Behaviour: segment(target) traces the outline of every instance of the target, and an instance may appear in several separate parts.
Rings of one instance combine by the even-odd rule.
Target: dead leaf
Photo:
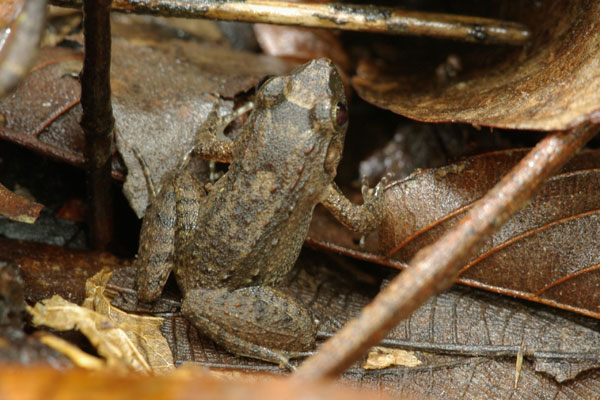
[[[513,218],[485,244],[478,256],[465,267],[458,282],[563,308],[600,318],[600,296],[596,289],[600,282],[599,268],[600,252],[596,243],[600,240],[598,226],[600,215],[600,156],[598,151],[583,151],[568,163],[557,176],[553,177],[527,207]],[[457,222],[477,199],[481,197],[525,154],[526,150],[509,150],[473,157],[441,168],[426,170],[389,185],[386,191],[386,216],[379,232],[368,237],[365,248],[360,248],[356,237],[324,215],[318,213],[313,220],[309,236],[313,244],[341,251],[356,257],[402,268],[418,250],[432,243]]]
[[[44,333],[36,335],[40,341],[40,342],[66,356],[77,366],[85,369],[98,371],[106,368],[106,364],[104,360],[87,353],[82,350],[73,344],[59,337],[49,333]]]
[[[126,336],[122,330],[115,326],[106,318],[100,314],[66,301],[58,296],[53,297],[38,303],[32,308],[28,306],[28,311],[33,317],[32,321],[34,325],[44,325],[61,331],[78,329],[87,337],[100,354],[105,357],[110,368],[125,369],[129,366],[138,371],[149,373],[150,367]]]
[[[115,29],[131,37],[114,37],[112,48],[111,85],[117,147],[123,158],[126,168],[113,160],[113,176],[123,178],[124,170],[129,171],[124,190],[138,216],[142,216],[147,204],[148,191],[139,161],[130,148],[134,145],[148,165],[157,186],[165,172],[173,170],[178,165],[183,154],[190,149],[196,133],[213,107],[222,115],[231,112],[235,96],[252,88],[264,75],[285,73],[293,65],[273,57],[234,51],[223,45],[216,45],[212,42],[197,42],[168,38],[160,41],[140,40],[141,32],[152,31],[155,26],[138,24],[138,29]],[[82,110],[79,104],[80,86],[77,77],[81,68],[82,50],[54,47],[42,49],[37,65],[15,92],[0,101],[0,110],[4,123],[0,125],[0,136],[47,155],[79,166],[83,166],[83,133],[79,125]],[[113,24],[118,28],[120,21]]]
[[[38,203],[29,200],[12,192],[2,185],[0,183],[0,215],[4,216],[12,220],[31,224],[35,222],[38,217],[41,210],[44,206]]]
[[[86,281],[86,299],[82,306],[108,317],[113,324],[120,327],[148,362],[149,366],[154,373],[161,374],[169,371],[174,368],[172,353],[165,339],[162,335],[160,329],[163,323],[163,318],[133,315],[126,313],[111,305],[105,294],[106,286],[112,274],[109,270],[105,269]]]
[[[555,0],[542,3],[523,1],[502,2],[481,4],[481,11],[505,19],[525,23],[533,32],[529,42],[521,48],[470,46],[458,45],[450,42],[428,43],[424,46],[412,41],[399,41],[397,46],[390,45],[389,51],[380,53],[377,60],[362,60],[352,81],[355,89],[362,98],[375,105],[416,120],[427,122],[459,122],[514,129],[549,130],[564,130],[588,120],[600,121],[600,51],[600,28],[597,23],[600,16],[600,2],[585,0],[565,2]],[[453,79],[438,80],[436,71],[449,55],[458,58],[462,68]],[[478,12],[477,6],[470,9],[471,14]]]
[[[439,396],[445,390],[457,394],[463,388],[486,393],[494,387],[501,393],[510,393],[514,387],[515,361],[523,345],[525,350],[518,394],[530,393],[581,390],[600,381],[600,335],[597,330],[598,321],[574,319],[551,310],[541,310],[504,297],[464,288],[457,288],[432,299],[409,319],[399,325],[380,346],[415,352],[415,356],[422,364],[411,368],[395,366],[379,371],[365,371],[359,363],[349,369],[342,379],[370,386],[374,384],[381,390],[396,390],[405,385],[413,389],[397,393],[416,393],[422,395],[435,386]],[[323,323],[319,329],[329,337],[340,326],[356,315],[373,297],[364,284],[360,284],[346,271],[331,270],[332,262],[321,256],[310,258],[305,256],[299,261],[303,268],[291,283],[282,290],[309,305]],[[178,363],[191,362],[214,368],[280,373],[277,366],[258,361],[233,356],[205,338],[176,311],[166,318],[163,332],[171,344]],[[124,309],[135,311],[137,303],[130,288],[134,283],[135,271],[129,267],[118,271],[110,286],[117,294],[116,298]],[[167,303],[177,310],[177,301],[164,298],[155,310],[143,309],[149,313],[164,313]],[[477,383],[469,382],[469,374],[479,373]],[[582,370],[591,372],[581,375]],[[414,378],[419,383],[410,383]]]
[[[343,71],[347,73],[351,66],[351,62],[342,45],[338,32],[319,29],[315,29],[263,24],[254,24],[254,30],[258,42],[264,53],[275,56],[293,59],[303,63],[315,58],[324,57],[330,58]]]
[[[69,301],[80,304],[85,300],[85,284],[86,280],[99,272],[102,268],[107,267],[114,269],[129,265],[127,261],[120,259],[109,253],[94,251],[78,250],[52,245],[8,239],[0,237],[0,261],[8,262],[18,266],[25,282],[24,293],[25,299],[29,304],[34,303],[57,294]]]
[[[392,349],[379,346],[369,351],[366,362],[363,364],[363,368],[369,370],[374,370],[387,368],[393,366],[415,367],[421,364],[421,361],[415,356],[414,352],[400,349]]]
[[[61,331],[77,329],[87,337],[97,350],[100,355],[104,356],[108,367],[117,369],[130,368],[137,371],[149,373],[163,373],[174,368],[171,352],[165,340],[160,333],[162,318],[129,315],[111,306],[103,295],[104,287],[110,276],[110,272],[102,271],[86,283],[87,297],[83,307],[69,302],[56,295],[38,303],[32,308],[28,306],[28,311],[32,316],[34,325],[44,325]]]
[[[379,389],[399,397],[410,395],[422,398],[458,397],[467,392],[474,399],[483,398],[490,393],[499,398],[508,397],[514,390],[515,360],[523,342],[525,351],[522,369],[516,394],[525,399],[551,399],[555,395],[594,397],[589,388],[600,386],[600,372],[597,359],[600,327],[597,321],[566,316],[555,310],[540,309],[497,295],[458,287],[431,300],[408,320],[399,326],[382,345],[413,352],[424,364],[412,368],[392,367],[382,370],[364,370],[358,363],[341,377],[349,384]],[[299,272],[283,290],[309,305],[321,321],[322,340],[355,315],[371,300],[378,288],[354,279],[355,261],[305,252],[299,261]],[[172,348],[176,363],[193,363],[229,371],[281,373],[277,366],[232,355],[205,338],[178,313],[180,294],[175,288],[168,288],[161,299],[149,309],[147,304],[138,311],[151,315],[155,313],[165,316],[162,332]],[[130,267],[116,270],[108,286],[119,307],[128,312],[139,310],[135,290],[135,270]],[[42,292],[63,291],[64,282],[70,279],[70,285],[83,287],[89,271],[81,271],[68,279],[60,269],[75,270],[73,266],[62,267],[60,263],[40,263],[36,271],[48,281],[43,289],[37,283],[33,286]],[[41,252],[52,246],[27,247],[32,257],[42,261]],[[75,258],[81,257],[80,252],[62,248],[62,259],[68,260],[71,252]],[[27,287],[38,278],[30,272],[23,275]],[[79,264],[77,270],[94,269],[94,264]],[[549,363],[554,371],[549,374],[535,371],[549,370],[543,363]],[[568,379],[558,385],[556,379]],[[36,293],[28,293],[27,298],[35,297]],[[13,248],[20,248],[13,240]]]

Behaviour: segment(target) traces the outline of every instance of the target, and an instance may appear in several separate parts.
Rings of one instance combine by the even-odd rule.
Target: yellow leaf
[[[33,324],[38,325],[44,325],[59,330],[71,330],[76,329],[82,332],[97,350],[106,360],[108,366],[115,368],[127,368],[148,373],[163,373],[174,369],[172,354],[165,339],[159,329],[162,324],[162,318],[151,317],[128,314],[112,306],[104,294],[104,289],[112,272],[103,270],[86,282],[86,291],[87,297],[82,306],[71,303],[56,295],[49,299],[43,300],[28,310],[33,317]]]
[[[367,369],[383,369],[392,366],[416,367],[422,363],[413,353],[415,352],[398,349],[393,349],[382,347],[373,347],[369,353],[366,361],[362,368]]]

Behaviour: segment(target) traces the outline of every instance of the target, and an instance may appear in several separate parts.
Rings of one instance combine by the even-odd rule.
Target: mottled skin
[[[148,210],[142,228],[139,254],[137,259],[139,298],[143,301],[154,301],[159,297],[170,271],[174,271],[178,285],[184,294],[182,313],[203,332],[234,353],[287,365],[288,358],[313,347],[317,326],[311,313],[296,300],[273,288],[285,277],[294,265],[308,231],[314,207],[321,202],[344,224],[357,231],[367,232],[379,226],[382,214],[381,183],[373,193],[365,192],[365,204],[359,207],[343,197],[333,182],[342,152],[347,123],[345,94],[338,72],[329,60],[317,59],[296,69],[286,76],[271,78],[258,89],[255,106],[236,141],[219,143],[217,136],[201,138],[197,150],[210,157],[233,160],[228,171],[207,192],[188,167],[171,175]]]

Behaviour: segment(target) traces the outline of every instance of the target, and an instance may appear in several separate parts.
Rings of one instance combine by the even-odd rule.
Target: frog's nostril
[[[340,126],[344,125],[348,120],[348,112],[346,107],[342,102],[338,102],[336,106],[336,124]]]

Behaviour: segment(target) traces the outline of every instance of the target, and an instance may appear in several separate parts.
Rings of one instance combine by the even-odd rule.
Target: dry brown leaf
[[[140,218],[147,205],[148,190],[139,160],[131,149],[135,146],[148,166],[154,182],[158,185],[164,173],[176,168],[182,155],[190,149],[197,131],[213,108],[221,115],[231,112],[235,96],[252,88],[264,75],[285,73],[293,65],[274,57],[234,51],[225,46],[209,42],[199,42],[168,38],[161,40],[149,34],[157,28],[150,24],[123,27],[122,22],[115,21],[115,31],[128,37],[114,37],[112,44],[111,86],[115,125],[116,145],[127,167],[113,162],[113,175],[122,178],[125,170],[129,173],[123,190]],[[79,122],[81,115],[79,82],[77,78],[82,62],[82,50],[54,47],[42,49],[36,66],[14,93],[0,101],[0,136],[47,155],[79,166],[83,165],[84,138]]]
[[[415,367],[423,363],[416,357],[414,352],[400,349],[393,349],[379,346],[371,349],[368,354],[367,359],[363,365],[363,368],[369,370],[374,370],[387,368],[393,366]]]
[[[555,310],[544,310],[496,295],[465,288],[457,288],[432,299],[407,320],[401,323],[381,345],[385,347],[413,351],[422,364],[411,368],[396,366],[377,371],[364,370],[358,362],[343,375],[343,379],[366,386],[376,385],[380,390],[395,390],[407,384],[413,392],[421,395],[435,385],[438,394],[448,391],[456,395],[464,389],[485,393],[493,389],[505,395],[514,389],[515,361],[523,343],[524,352],[523,369],[518,393],[529,399],[525,394],[544,392],[551,398],[553,393],[583,392],[586,387],[600,382],[600,355],[600,335],[597,330],[598,321],[568,318]],[[321,255],[305,256],[300,261],[303,268],[289,286],[280,289],[309,305],[323,323],[319,331],[330,334],[354,316],[371,300],[373,295],[363,283],[359,284],[347,270],[337,271],[326,268],[337,264]],[[217,369],[279,373],[278,366],[231,355],[200,334],[178,311],[170,311],[163,330],[173,349],[177,364],[191,362]],[[134,311],[139,307],[131,288],[134,284],[135,269],[125,268],[116,272],[110,286],[119,295],[120,307]],[[153,309],[143,309],[149,313],[165,313],[168,309],[177,310],[178,302],[164,297]],[[470,374],[478,374],[477,383],[469,380]],[[340,266],[352,267],[343,261]]]
[[[0,215],[4,216],[12,220],[31,224],[35,222],[37,219],[41,210],[44,206],[38,203],[29,200],[12,192],[2,185],[0,183]]]
[[[566,1],[558,0],[535,2],[521,0],[477,3],[471,1],[470,13],[486,12],[496,17],[523,23],[532,30],[532,38],[521,48],[470,46],[459,45],[449,42],[429,43],[425,46],[405,41],[389,48],[381,57],[389,60],[362,60],[352,84],[360,97],[375,105],[416,120],[428,122],[463,122],[484,126],[538,130],[563,130],[588,120],[600,121],[600,27],[597,22],[600,17],[600,3],[593,0]],[[448,56],[459,60],[460,69],[454,77],[440,77],[438,70],[447,64]],[[387,53],[395,54],[390,58]]]
[[[600,248],[596,245],[600,239],[598,225],[600,218],[600,152],[596,150],[579,153],[555,176],[548,181],[542,190],[527,207],[510,220],[488,240],[479,253],[463,270],[458,282],[567,309],[598,318],[600,314],[600,292],[596,289],[600,283]],[[321,213],[316,213],[308,236],[313,244],[344,252],[353,256],[401,268],[422,248],[432,243],[454,225],[527,151],[521,149],[489,153],[469,158],[444,167],[422,171],[388,186],[385,193],[386,215],[379,232],[368,237],[365,248],[359,247],[356,237]]]
[[[56,294],[74,303],[81,304],[85,298],[85,282],[103,268],[108,267],[115,269],[128,265],[127,261],[105,252],[78,250],[52,245],[23,241],[12,240],[0,237],[0,261],[4,261],[18,266],[25,282],[24,293],[26,301],[31,304],[42,300]]]
[[[86,284],[88,296],[82,307],[67,301],[56,295],[49,299],[43,300],[33,307],[28,307],[28,311],[33,317],[33,324],[38,325],[44,325],[61,331],[77,329],[87,337],[97,350],[99,354],[105,357],[108,367],[120,369],[127,368],[142,372],[164,373],[174,368],[171,352],[159,329],[162,324],[162,318],[140,316],[127,314],[111,306],[103,294],[104,286],[110,277],[110,272],[102,271]]]
[[[474,399],[482,399],[491,394],[496,398],[514,397],[531,400],[563,398],[568,399],[585,399],[597,397],[600,380],[598,353],[600,342],[598,321],[580,318],[553,310],[542,309],[500,296],[464,288],[456,288],[429,301],[410,318],[395,329],[384,345],[414,351],[423,364],[413,368],[391,367],[384,370],[364,370],[358,363],[341,378],[349,385],[374,388],[401,398],[408,396],[441,398],[458,397],[464,394]],[[325,256],[308,251],[299,259],[300,268],[298,275],[282,290],[309,305],[323,323],[320,330],[330,334],[360,311],[372,298],[378,287],[356,282],[353,261]],[[231,371],[281,373],[277,366],[232,355],[205,338],[179,314],[179,295],[168,290],[160,301],[150,307],[139,308],[135,295],[135,268],[121,268],[114,273],[109,286],[110,291],[115,293],[118,307],[129,312],[166,315],[162,330],[174,352],[177,364],[189,362]],[[63,248],[60,258],[63,262],[44,262],[43,253],[48,252],[51,246],[28,247],[21,251],[22,242],[8,241],[15,252],[28,252],[40,266],[24,275],[25,284],[42,293],[67,293],[64,282],[70,279],[70,287],[84,286],[86,276],[97,267],[93,264],[77,262],[76,267],[64,262],[72,257],[81,259],[82,253]],[[514,389],[515,360],[523,342],[524,358],[517,390]],[[39,275],[44,277],[47,286],[42,287],[36,282]],[[36,293],[28,293],[27,298],[40,298]],[[505,354],[508,348],[508,356],[496,357],[492,354]],[[78,269],[87,270],[72,274]]]
[[[347,72],[351,66],[351,62],[341,43],[338,33],[333,31],[276,25],[258,24],[254,24],[254,30],[258,42],[264,53],[275,56],[287,58],[305,62],[315,58],[324,57],[330,58],[342,71]]]

